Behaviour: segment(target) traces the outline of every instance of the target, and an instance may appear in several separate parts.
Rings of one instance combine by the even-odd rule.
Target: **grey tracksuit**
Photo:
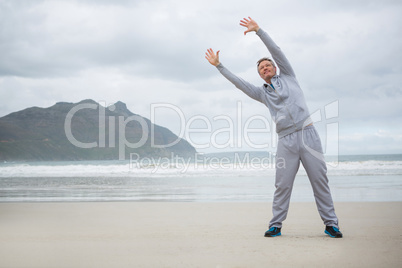
[[[280,74],[275,75],[271,80],[272,86],[267,84],[256,86],[236,76],[221,64],[217,66],[222,75],[250,97],[262,103],[267,106],[276,125],[276,130],[279,136],[277,153],[276,180],[275,184],[276,188],[273,204],[273,216],[269,227],[282,227],[282,222],[286,219],[293,183],[301,161],[306,171],[312,186],[318,210],[325,225],[338,227],[338,220],[336,216],[326,174],[326,166],[323,155],[320,138],[314,126],[309,126],[312,122],[303,94],[292,67],[284,54],[265,31],[260,28],[257,33],[268,49],[280,70]]]

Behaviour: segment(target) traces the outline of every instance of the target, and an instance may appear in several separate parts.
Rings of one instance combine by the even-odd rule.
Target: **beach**
[[[282,230],[282,236],[274,238],[263,238],[271,213],[271,203],[266,202],[82,202],[44,203],[0,203],[0,267],[402,267],[402,236],[399,232],[402,221],[402,202],[340,202],[335,205],[344,239],[333,239],[324,234],[324,227],[313,202],[293,202]]]

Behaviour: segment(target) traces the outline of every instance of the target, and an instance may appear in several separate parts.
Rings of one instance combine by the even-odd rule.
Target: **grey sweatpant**
[[[268,226],[282,228],[282,222],[286,219],[288,211],[291,194],[295,177],[301,161],[305,169],[313,189],[315,199],[318,211],[325,225],[339,228],[337,216],[336,216],[326,174],[327,170],[323,155],[321,143],[319,136],[314,126],[308,126],[301,130],[287,135],[279,139],[276,157],[276,179],[275,184],[276,190],[274,196],[272,212],[273,212],[273,217]]]

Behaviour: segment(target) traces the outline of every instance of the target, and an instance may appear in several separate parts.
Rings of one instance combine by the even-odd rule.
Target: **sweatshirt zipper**
[[[297,128],[297,127],[293,118],[291,114],[288,109],[287,105],[286,104],[283,100],[283,99],[272,85],[270,85],[270,86],[278,96],[279,97],[281,101],[284,105],[289,115],[289,117],[290,117],[295,128],[296,130]]]

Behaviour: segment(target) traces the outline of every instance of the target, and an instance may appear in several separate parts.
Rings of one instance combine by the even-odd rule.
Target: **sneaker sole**
[[[327,234],[332,238],[342,238],[342,236],[337,236],[331,235],[326,229],[325,232]]]
[[[275,235],[264,235],[264,237],[274,237],[281,236],[281,233],[279,233]]]

